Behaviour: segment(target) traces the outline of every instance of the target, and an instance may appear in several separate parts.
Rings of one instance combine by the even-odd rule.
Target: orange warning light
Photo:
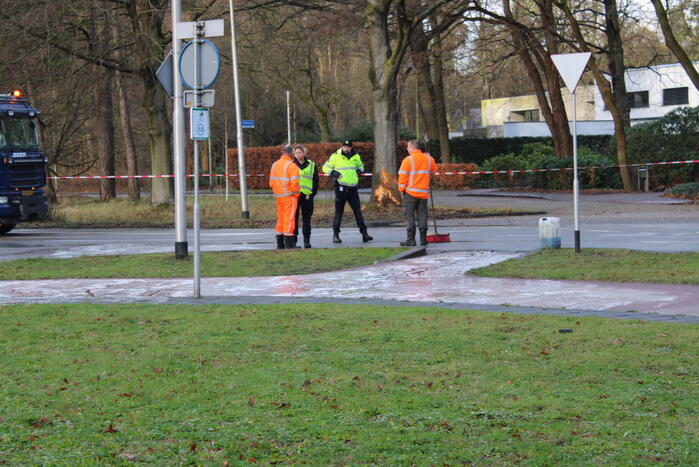
[[[17,98],[21,98],[22,96],[22,91],[20,90],[14,90],[12,94],[13,94],[13,97]]]

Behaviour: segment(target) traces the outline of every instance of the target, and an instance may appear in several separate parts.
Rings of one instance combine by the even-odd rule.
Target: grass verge
[[[658,465],[693,465],[699,457],[698,360],[699,326],[602,319],[485,313],[439,309],[326,305],[228,306],[188,306],[87,305],[0,306],[0,353],[0,462],[10,465],[204,465],[299,464],[322,465]],[[558,333],[561,328],[573,328],[573,333]]]
[[[661,253],[613,249],[585,249],[576,255],[573,249],[546,249],[523,257],[509,260],[489,266],[468,271],[469,274],[485,277],[505,277],[535,279],[562,279],[569,280],[683,284],[699,285],[699,253],[694,252],[674,253]]]
[[[295,275],[339,270],[368,265],[395,255],[408,248],[364,248],[314,249],[201,252],[201,277],[230,277],[255,276]],[[0,280],[23,280],[77,278],[174,278],[191,277],[193,256],[183,259],[175,259],[174,254],[149,254],[141,255],[87,256],[72,258],[34,258],[5,261],[0,269]]]
[[[137,228],[142,227],[172,227],[174,206],[170,205],[153,206],[146,200],[135,202],[123,198],[104,201],[92,198],[80,198],[64,197],[58,203],[51,206],[51,220],[22,224],[26,227],[64,227],[69,228],[90,227],[94,228],[105,227]],[[227,202],[222,196],[202,196],[200,200],[201,222],[203,228],[272,228],[276,223],[276,203],[272,196],[249,196],[249,209],[252,219],[242,219],[240,213],[240,198],[232,195]],[[522,214],[522,212],[507,208],[497,209],[447,208],[437,207],[435,211],[438,219],[459,218]],[[404,223],[403,209],[399,207],[378,210],[373,203],[363,203],[362,209],[366,222],[375,224]],[[314,227],[330,227],[334,216],[334,201],[330,199],[315,199],[313,221]],[[347,225],[354,225],[354,217],[348,207],[343,218]],[[187,218],[191,221],[191,212],[193,200],[190,196],[187,200]]]

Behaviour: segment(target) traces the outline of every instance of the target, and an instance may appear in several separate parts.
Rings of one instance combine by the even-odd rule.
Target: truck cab
[[[38,129],[38,119],[39,111],[31,106],[28,100],[17,90],[10,94],[0,94],[0,235],[8,233],[20,222],[44,219],[48,214],[48,203],[45,189],[46,178],[47,157],[40,147]]]

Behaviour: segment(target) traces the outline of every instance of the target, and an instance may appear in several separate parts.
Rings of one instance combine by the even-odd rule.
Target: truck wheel
[[[5,234],[9,232],[15,228],[16,224],[0,224],[0,235]]]

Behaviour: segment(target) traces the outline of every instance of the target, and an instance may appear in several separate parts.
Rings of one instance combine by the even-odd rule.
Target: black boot
[[[276,235],[277,247],[277,249],[284,249],[285,247],[284,240],[284,236],[282,235]]]
[[[369,235],[366,228],[364,228],[360,230],[360,231],[362,235],[362,240],[365,244],[366,243],[373,240],[373,237]]]
[[[307,248],[311,248],[310,239],[310,235],[305,235],[304,233],[304,241],[303,239],[304,244],[304,248],[309,249]]]
[[[339,236],[339,230],[335,230],[333,234],[333,240],[332,238],[333,243],[342,243],[342,241]]]
[[[283,236],[284,245],[285,249],[293,249],[297,248],[294,241],[294,237],[292,236]]]
[[[292,241],[293,246],[291,247],[296,248],[298,240],[298,236],[297,235],[293,235],[292,240],[293,238],[293,243]]]
[[[416,246],[415,235],[416,231],[414,227],[412,228],[408,228],[407,231],[407,237],[405,241],[401,242],[400,243],[401,246]]]
[[[421,228],[419,229],[420,233],[420,245],[424,246],[428,245],[427,236],[427,228]]]

